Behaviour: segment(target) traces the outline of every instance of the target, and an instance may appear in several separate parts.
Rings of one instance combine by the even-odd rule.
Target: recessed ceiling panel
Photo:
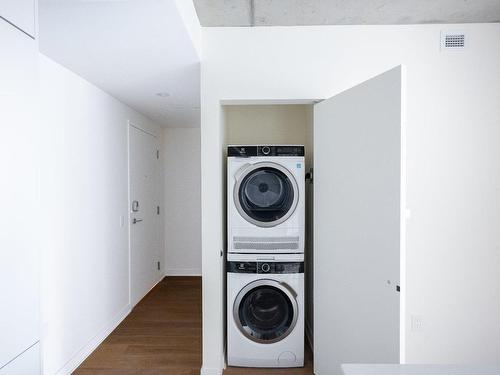
[[[200,72],[199,57],[174,0],[41,0],[39,6],[40,49],[42,53],[63,65],[163,126],[174,127],[199,127],[200,89]]]

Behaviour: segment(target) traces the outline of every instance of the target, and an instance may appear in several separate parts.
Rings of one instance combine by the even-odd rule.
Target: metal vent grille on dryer
[[[446,33],[442,35],[442,44],[443,48],[447,49],[451,49],[464,48],[465,46],[465,34],[461,33]]]
[[[237,250],[297,250],[299,247],[299,237],[248,237],[234,236],[233,239],[234,249]]]

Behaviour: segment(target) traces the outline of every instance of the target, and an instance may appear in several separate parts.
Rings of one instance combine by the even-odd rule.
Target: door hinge
[[[160,215],[160,206],[157,206],[157,215]]]
[[[157,269],[160,270],[161,269],[160,262],[159,260],[157,263]]]
[[[157,159],[159,159],[159,150],[157,150],[156,156],[157,154]]]

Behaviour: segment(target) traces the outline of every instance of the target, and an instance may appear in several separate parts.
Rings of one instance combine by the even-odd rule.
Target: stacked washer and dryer
[[[304,362],[304,271],[305,201],[304,146],[284,145],[228,146],[227,205],[228,212],[227,295],[227,342],[228,364],[232,366],[257,367],[302,367]]]

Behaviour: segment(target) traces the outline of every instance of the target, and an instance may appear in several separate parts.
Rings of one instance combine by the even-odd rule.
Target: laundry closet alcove
[[[215,197],[210,204],[220,215],[220,233],[209,233],[204,230],[205,241],[212,237],[214,244],[221,243],[219,267],[220,275],[203,275],[217,282],[220,287],[220,327],[224,333],[225,312],[225,282],[224,255],[226,239],[226,149],[228,144],[304,144],[306,149],[306,171],[312,170],[313,183],[306,182],[306,332],[309,342],[314,349],[314,372],[319,375],[332,373],[332,369],[341,375],[339,364],[353,362],[374,362],[399,363],[403,356],[400,350],[404,334],[403,304],[404,294],[404,203],[405,197],[404,68],[399,66],[326,100],[224,100],[219,102],[219,133],[202,127],[202,149],[209,146],[212,156],[217,147],[220,177],[217,183],[208,184],[201,190],[207,193],[207,187]],[[203,316],[207,323],[212,312]],[[224,334],[219,348],[224,348]],[[204,248],[204,263],[207,255]]]

